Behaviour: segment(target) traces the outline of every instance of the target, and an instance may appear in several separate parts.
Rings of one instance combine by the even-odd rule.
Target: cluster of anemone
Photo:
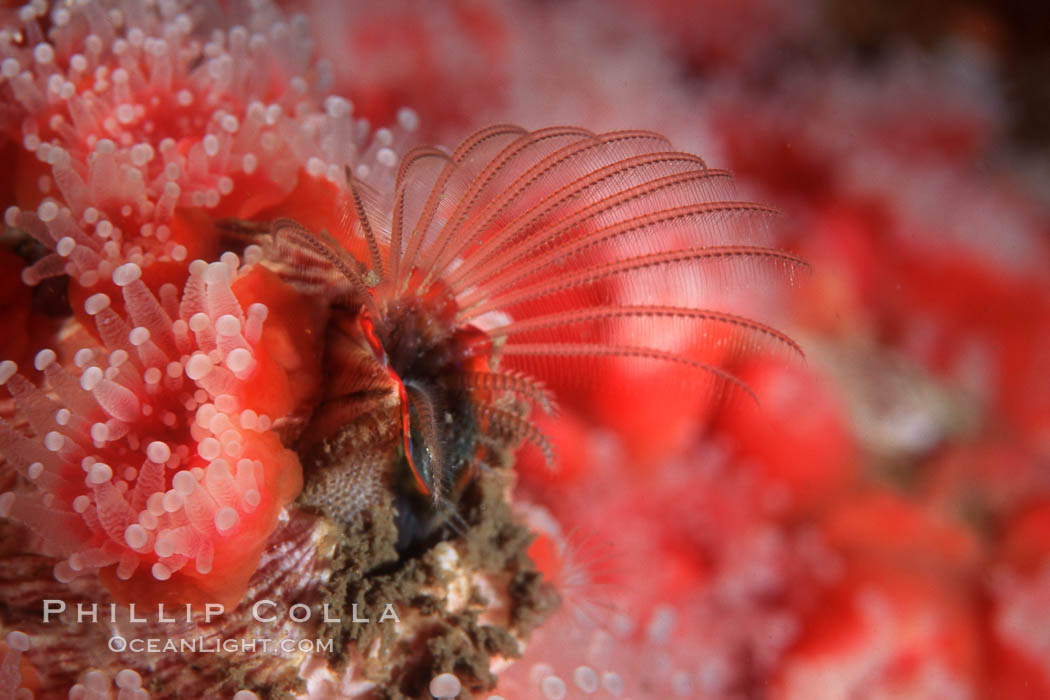
[[[277,203],[294,189],[302,169],[310,176],[340,182],[349,166],[360,178],[387,178],[396,162],[394,147],[400,134],[416,129],[417,119],[410,110],[399,111],[397,128],[371,131],[366,121],[353,119],[353,104],[340,96],[321,97],[326,84],[324,64],[315,60],[304,16],[285,20],[273,4],[257,3],[233,26],[218,26],[194,3],[173,0],[139,8],[118,3],[78,2],[47,7],[47,3],[29,3],[0,32],[0,90],[9,106],[0,124],[23,149],[18,159],[23,205],[6,211],[6,225],[21,228],[51,251],[22,273],[29,284],[66,273],[83,286],[92,287],[126,261],[147,268],[157,262],[179,262],[214,254],[207,237],[176,218],[178,208],[203,208],[229,215],[248,216]]]
[[[0,378],[17,404],[20,427],[0,422],[0,445],[7,460],[34,488],[7,492],[0,496],[0,513],[27,523],[42,539],[47,550],[63,557],[54,572],[61,581],[111,566],[118,582],[143,573],[159,583],[173,578],[191,599],[198,588],[211,592],[245,585],[265,538],[274,527],[279,509],[296,495],[299,485],[298,461],[269,428],[284,415],[267,413],[267,401],[245,401],[245,387],[285,371],[263,343],[268,307],[263,303],[241,303],[234,291],[235,282],[251,277],[253,268],[231,253],[214,263],[192,262],[181,294],[171,285],[162,286],[159,299],[142,281],[138,265],[123,263],[111,276],[122,298],[96,293],[83,302],[95,328],[71,327],[69,340],[37,353],[33,366],[45,380],[37,387],[10,360],[0,364]],[[273,411],[282,411],[281,401],[270,401]]]
[[[191,2],[170,0],[139,5],[115,2],[31,3],[3,15],[0,31],[0,130],[16,150],[16,202],[4,212],[4,222],[16,235],[33,242],[21,279],[30,286],[67,274],[73,318],[66,320],[53,347],[37,352],[31,367],[0,363],[0,378],[14,399],[15,412],[5,409],[0,438],[4,459],[0,512],[33,529],[43,550],[62,558],[55,571],[60,581],[99,570],[116,593],[162,597],[172,590],[189,599],[206,594],[236,601],[281,508],[299,491],[299,464],[274,430],[308,392],[312,357],[300,327],[268,317],[267,301],[290,305],[278,317],[309,316],[273,275],[253,265],[262,251],[249,244],[239,256],[221,251],[216,218],[247,217],[279,204],[303,183],[342,181],[347,170],[368,183],[392,177],[399,140],[418,126],[414,112],[402,110],[393,129],[371,130],[344,97],[323,97],[326,69],[316,58],[303,16],[287,17],[269,1],[238,8],[229,22]]]

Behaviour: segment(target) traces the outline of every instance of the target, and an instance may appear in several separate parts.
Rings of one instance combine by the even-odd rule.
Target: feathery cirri
[[[571,389],[576,372],[594,380],[584,390],[600,389],[604,379],[598,367],[643,374],[656,364],[678,371],[681,396],[731,389],[750,394],[751,390],[723,367],[755,348],[781,347],[797,354],[799,346],[782,333],[735,310],[754,300],[738,288],[763,285],[778,268],[793,271],[806,263],[788,253],[760,245],[771,210],[733,197],[729,173],[708,168],[700,158],[673,150],[665,139],[651,132],[627,131],[595,134],[569,126],[530,131],[502,124],[472,134],[450,153],[424,146],[405,154],[392,192],[378,193],[348,177],[346,222],[334,239],[284,219],[273,224],[273,248],[279,271],[306,293],[325,298],[332,311],[324,376],[329,378],[298,448],[305,461],[306,490],[299,503],[348,525],[360,516],[361,491],[376,487],[361,468],[379,469],[398,494],[400,548],[409,552],[413,538],[426,538],[457,506],[459,493],[479,466],[499,467],[506,447],[524,439],[536,443],[549,465],[557,459],[544,433],[529,419],[529,404],[550,411],[554,400],[545,384]],[[393,426],[397,448],[377,463],[370,431],[382,424]]]
[[[727,385],[751,391],[722,366],[727,359],[757,347],[781,346],[799,352],[795,342],[768,325],[734,312],[737,289],[764,281],[780,267],[793,271],[805,263],[788,253],[758,244],[772,210],[733,197],[730,174],[708,167],[699,157],[674,151],[665,139],[648,131],[625,131],[596,134],[570,126],[531,131],[499,124],[469,136],[450,154],[426,146],[410,151],[401,162],[393,192],[383,197],[350,180],[347,206],[355,211],[340,241],[326,242],[295,222],[280,220],[272,227],[279,258],[293,260],[286,272],[302,287],[327,296],[338,310],[333,323],[341,334],[356,323],[357,345],[384,367],[392,403],[400,406],[404,458],[419,489],[439,501],[474,464],[478,447],[498,439],[536,442],[550,464],[555,458],[544,435],[528,421],[526,407],[512,402],[513,394],[549,411],[552,401],[537,378],[561,388],[570,386],[577,369],[601,382],[595,366],[624,366],[641,373],[649,363],[682,365],[712,377],[715,391]],[[381,378],[366,386],[336,380],[327,386],[308,438],[321,441],[369,412],[357,398],[385,383]],[[691,384],[705,393],[713,388],[698,377]],[[327,375],[339,377],[330,361]]]

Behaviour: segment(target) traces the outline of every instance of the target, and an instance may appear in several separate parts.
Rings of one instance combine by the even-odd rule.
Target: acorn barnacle
[[[525,440],[536,444],[552,468],[556,458],[546,438],[529,420],[529,409],[554,410],[554,398],[545,381],[571,387],[574,380],[601,381],[602,367],[613,361],[640,368],[651,363],[674,363],[696,371],[718,389],[728,386],[751,391],[710,357],[704,342],[737,352],[765,343],[799,350],[787,336],[767,325],[732,311],[736,287],[756,286],[778,267],[792,271],[805,263],[788,253],[758,244],[772,210],[733,198],[731,176],[688,154],[674,151],[664,137],[643,130],[597,134],[569,126],[532,131],[499,124],[474,133],[451,152],[423,146],[406,153],[386,199],[347,173],[342,231],[317,233],[287,219],[272,224],[272,256],[285,276],[307,292],[324,298],[329,308],[321,397],[297,445],[307,473],[302,501],[337,520],[351,520],[369,489],[392,485],[398,497],[402,545],[425,533],[455,510],[456,494],[477,470],[498,464],[508,447]]]

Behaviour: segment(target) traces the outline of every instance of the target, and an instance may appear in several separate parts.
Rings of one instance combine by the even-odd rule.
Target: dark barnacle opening
[[[437,528],[450,521],[458,522],[457,498],[467,480],[471,479],[480,457],[478,428],[471,396],[456,378],[470,367],[487,365],[487,355],[477,349],[488,341],[479,331],[459,329],[450,332],[447,325],[422,303],[399,303],[389,316],[383,343],[392,373],[401,381],[402,402],[400,406],[401,448],[393,474],[395,499],[398,515],[398,550],[404,551],[421,541],[431,538]]]
[[[347,527],[363,510],[390,495],[396,516],[398,553],[408,556],[443,536],[445,526],[458,527],[457,498],[482,463],[500,461],[502,451],[513,441],[500,434],[498,442],[483,437],[474,394],[464,376],[488,372],[491,347],[487,335],[473,327],[455,328],[451,322],[455,309],[435,286],[428,295],[416,296],[413,291],[369,305],[352,292],[332,304],[326,330],[322,393],[297,445],[304,467],[305,487],[300,503]]]

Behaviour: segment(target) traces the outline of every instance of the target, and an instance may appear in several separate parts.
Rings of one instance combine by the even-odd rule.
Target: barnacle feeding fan
[[[450,671],[472,691],[492,688],[498,667],[519,653],[558,599],[525,553],[530,537],[511,505],[513,450],[531,441],[555,470],[558,455],[530,418],[607,380],[671,367],[696,391],[750,393],[727,369],[735,355],[767,347],[798,351],[789,337],[741,312],[769,282],[790,280],[801,260],[768,246],[769,209],[734,198],[731,177],[650,132],[494,126],[475,132],[454,149],[404,148],[417,119],[405,110],[394,128],[370,131],[343,98],[318,96],[321,82],[303,23],[259,2],[236,25],[173,1],[146,5],[34,2],[12,15],[0,38],[8,152],[15,156],[3,270],[35,289],[14,295],[28,310],[12,331],[41,345],[0,363],[0,381],[12,395],[0,423],[3,629],[7,637],[0,691],[166,697],[240,693],[419,698],[431,678]],[[322,653],[294,645],[268,654],[114,648],[112,638],[152,636],[172,640],[324,639],[332,644]],[[191,606],[177,625],[156,614],[136,627],[125,613],[43,620],[43,599],[92,604]],[[394,623],[376,620],[388,605],[397,613]],[[219,617],[203,616],[209,603],[225,607]]]

